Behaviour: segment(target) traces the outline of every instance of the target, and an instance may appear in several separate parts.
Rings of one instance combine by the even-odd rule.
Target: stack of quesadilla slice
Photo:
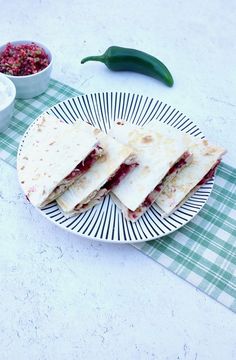
[[[185,168],[174,178],[166,182],[165,187],[160,196],[156,199],[156,203],[159,207],[163,216],[168,216],[184,203],[192,194],[198,190],[200,186],[204,184],[213,177],[220,162],[222,157],[226,151],[224,148],[211,144],[205,139],[197,139],[187,134],[184,134],[180,132],[175,132],[181,142],[185,144],[193,155],[192,162]],[[151,128],[155,130],[155,126]]]
[[[18,154],[17,165],[19,181],[29,201],[35,206],[40,208],[55,200],[66,217],[86,211],[98,203],[110,192],[115,203],[122,211],[127,220],[136,221],[155,201],[164,217],[171,214],[198,188],[212,177],[225,151],[223,148],[209,144],[207,140],[197,139],[158,121],[144,128],[118,119],[107,134],[83,121],[78,119],[74,124],[69,125],[50,115],[42,115],[31,129],[25,138],[22,149]]]
[[[42,207],[56,199],[62,193],[78,178],[91,167],[96,160],[103,154],[103,150],[92,128],[81,122],[76,127],[72,126],[66,126],[56,118],[49,115],[44,115],[38,120],[36,125],[31,128],[29,134],[25,139],[23,149],[19,154],[17,162],[18,177],[21,185],[29,201],[36,207]]]
[[[114,124],[109,133],[117,140],[134,148],[137,155],[137,161],[140,165],[127,175],[123,181],[112,190],[112,198],[117,205],[123,212],[126,218],[130,220],[137,220],[155,201],[163,189],[165,181],[173,178],[191,161],[192,155],[188,150],[188,147],[173,136],[160,129],[156,130],[145,129],[137,126],[130,123],[118,120]]]
[[[102,132],[98,129],[93,129],[104,151],[104,155],[93,164],[93,166],[77,180],[76,180],[72,186],[57,199],[57,203],[64,213],[68,215],[71,215],[84,212],[98,203],[111,191],[113,187],[119,184],[134,168],[138,166],[134,149],[117,141],[110,136]]]

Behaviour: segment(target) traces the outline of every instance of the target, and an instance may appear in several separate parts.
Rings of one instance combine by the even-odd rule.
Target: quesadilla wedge
[[[138,166],[134,150],[130,147],[118,142],[110,136],[100,131],[99,129],[93,128],[96,135],[100,142],[104,150],[104,155],[95,162],[87,172],[78,179],[74,183],[70,188],[59,197],[57,199],[58,206],[59,206],[65,215],[71,216],[86,211],[101,201],[111,190],[114,186],[118,184],[137,166]]]
[[[200,186],[204,184],[213,177],[220,162],[222,157],[227,152],[224,148],[211,144],[205,139],[198,139],[170,126],[166,124],[157,125],[157,124],[151,123],[147,128],[158,131],[160,127],[174,136],[181,142],[187,146],[189,150],[193,155],[192,162],[179,173],[175,178],[167,180],[163,190],[156,200],[156,203],[159,207],[163,217],[168,216],[185,202]]]
[[[160,194],[163,189],[164,183],[167,178],[172,178],[186,166],[191,162],[191,154],[188,150],[187,146],[176,140],[175,137],[170,136],[164,131],[152,131],[145,129],[124,121],[118,120],[111,129],[109,134],[119,141],[131,146],[136,150],[139,166],[132,171],[121,183],[113,188],[112,193],[112,197],[117,206],[121,208],[126,218],[133,221],[138,219],[152,204]]]
[[[38,120],[34,126],[30,129],[27,137],[25,137],[22,149],[18,154],[17,165],[18,175],[21,186],[29,201],[36,207],[42,207],[54,200],[62,193],[80,176],[87,171],[96,160],[102,155],[103,151],[92,129],[81,121],[77,126],[71,125],[66,125],[58,119],[50,115],[43,115]]]

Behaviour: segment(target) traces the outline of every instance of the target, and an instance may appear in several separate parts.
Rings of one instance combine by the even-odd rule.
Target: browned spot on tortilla
[[[205,155],[211,155],[215,153],[216,152],[216,148],[212,147],[209,147],[205,153]]]
[[[143,136],[141,141],[144,143],[150,143],[154,140],[153,139],[151,135],[145,135],[147,136]]]
[[[102,155],[99,157],[99,162],[103,162],[102,163],[106,161],[107,159],[107,154],[106,153]]]
[[[124,122],[120,121],[115,122],[119,125],[124,125]]]
[[[101,133],[101,130],[97,128],[96,127],[93,131],[96,136],[98,134]]]
[[[23,157],[23,159],[28,160],[29,160],[27,156]]]
[[[26,181],[21,181],[22,184],[26,183],[24,182]]]
[[[40,161],[43,161],[42,157],[41,159],[40,157]]]
[[[50,146],[54,144],[55,142],[56,141],[51,141],[53,142],[49,143]]]
[[[204,138],[203,143],[204,145],[208,145],[208,141],[205,139]]]
[[[26,167],[24,166],[23,166],[19,169],[22,170]]]

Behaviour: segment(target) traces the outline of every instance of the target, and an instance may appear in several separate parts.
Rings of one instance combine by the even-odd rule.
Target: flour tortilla
[[[77,165],[84,161],[87,156],[96,148],[99,142],[94,133],[94,128],[82,122],[76,125],[66,125],[58,119],[47,114],[40,117],[30,130],[27,136],[24,140],[22,151],[18,153],[17,165],[18,177],[23,190],[30,202],[37,207],[42,207],[53,200],[55,196],[59,196],[61,192],[66,190],[76,178],[66,181],[65,178],[75,169]],[[57,188],[56,192],[53,191]]]
[[[102,132],[98,129],[93,129],[104,151],[104,155],[96,161],[96,163],[83,175],[65,192],[61,196],[57,198],[58,205],[65,215],[69,216],[86,211],[101,201],[108,192],[104,186],[111,176],[115,174],[122,164],[134,164],[136,160],[135,152],[131,147],[121,144],[110,136]]]
[[[181,158],[184,153],[188,150],[187,146],[179,141],[173,136],[171,136],[161,129],[159,131],[142,128],[127,122],[117,120],[110,131],[110,135],[114,137],[115,139],[133,147],[137,153],[137,159],[139,166],[132,171],[121,183],[112,190],[116,204],[121,208],[125,216],[129,218],[129,209],[134,213],[138,208],[137,218],[147,209],[143,207],[141,210],[140,207],[149,194],[155,197],[159,195],[157,192],[153,194],[153,191],[158,184],[160,184],[174,164]]]
[[[164,189],[156,200],[156,203],[160,208],[164,216],[170,215],[174,211],[182,204],[184,200],[186,201],[189,196],[199,188],[198,184],[210,170],[214,167],[218,160],[222,158],[226,151],[224,148],[211,144],[205,139],[198,139],[180,131],[181,130],[174,129],[167,125],[163,124],[160,126],[166,129],[165,131],[169,132],[174,136],[179,139],[179,141],[186,145],[191,153],[193,154],[193,158],[191,164],[183,169],[176,177],[167,182]],[[157,124],[152,124],[147,128],[158,131]]]

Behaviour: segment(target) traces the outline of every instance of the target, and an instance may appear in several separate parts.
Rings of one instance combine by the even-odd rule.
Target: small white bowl
[[[16,89],[14,83],[5,75],[0,73],[0,132],[4,131],[9,125],[11,118],[13,114],[14,106],[14,102],[16,95]]]
[[[23,76],[16,76],[4,74],[15,84],[16,90],[16,98],[21,99],[27,99],[32,98],[41,94],[47,90],[49,83],[51,73],[52,69],[52,64],[53,62],[52,55],[48,48],[44,45],[38,42],[26,40],[22,40],[20,41],[10,41],[10,43],[14,45],[29,44],[33,43],[43,48],[48,56],[49,60],[49,65],[45,68],[37,73],[29,75]],[[0,46],[0,53],[5,50],[7,44]]]

